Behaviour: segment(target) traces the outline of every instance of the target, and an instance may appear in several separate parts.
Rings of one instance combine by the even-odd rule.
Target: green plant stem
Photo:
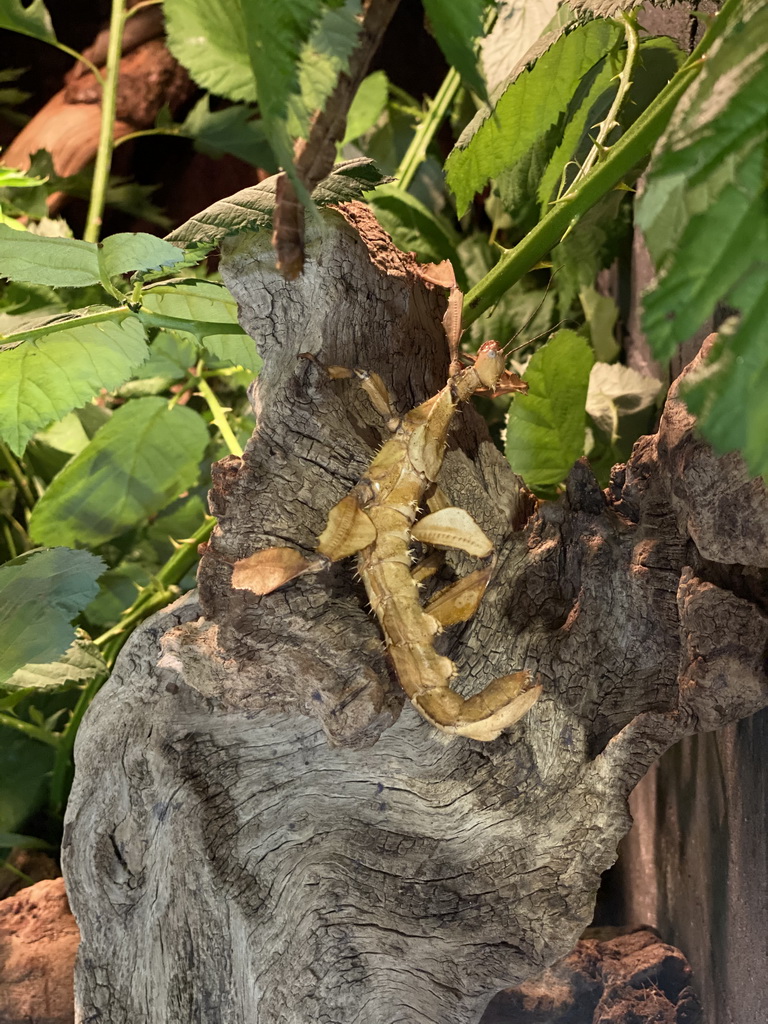
[[[4,466],[14,481],[18,489],[23,502],[27,509],[32,510],[35,504],[35,499],[30,489],[27,481],[16,459],[5,443],[0,440],[0,465]]]
[[[205,520],[190,538],[181,543],[155,576],[152,584],[143,590],[118,623],[96,639],[95,644],[102,649],[102,653],[109,667],[114,664],[114,659],[133,628],[150,614],[167,604],[176,594],[171,588],[176,586],[198,559],[198,546],[209,538],[216,521],[211,518]]]
[[[88,682],[81,693],[73,712],[59,737],[51,777],[49,793],[49,805],[54,814],[62,814],[69,786],[71,771],[71,755],[78,727],[86,710],[99,688],[108,676],[103,673]]]
[[[238,324],[228,323],[208,322],[156,313],[143,307],[136,309],[126,304],[81,316],[67,316],[44,324],[35,328],[24,329],[14,334],[0,336],[0,342],[12,343],[16,342],[20,343],[34,338],[46,336],[89,324],[112,320],[120,321],[127,316],[136,315],[146,328],[164,328],[192,333],[198,336],[207,334],[242,334],[242,329]]]
[[[133,6],[126,14],[125,20],[127,20],[141,10],[151,6],[157,6],[163,3],[165,0],[143,0]]]
[[[35,880],[11,864],[9,860],[0,861],[0,869],[9,871],[9,872],[25,882],[26,885],[31,885],[35,884]]]
[[[103,86],[104,81],[104,77],[98,67],[82,54],[57,40],[51,44],[77,61],[81,63],[90,70],[95,77],[98,83]]]
[[[229,424],[226,417],[226,412],[208,383],[201,374],[196,374],[195,380],[199,391],[207,403],[212,414],[212,421],[218,428],[231,454],[242,457],[243,450]]]
[[[0,725],[17,730],[29,737],[50,746],[58,747],[60,740],[60,734],[54,734],[41,727],[8,714],[0,712]]]
[[[127,134],[114,141],[113,146],[113,151],[127,142],[143,137],[160,135],[187,138],[180,130],[175,130],[167,128],[153,128],[151,129],[139,130]]]
[[[697,64],[682,67],[662,91],[654,102],[611,149],[605,158],[571,195],[565,197],[513,248],[507,251],[487,275],[466,295],[462,325],[467,328],[546,255],[563,237],[573,223],[590,209],[646,157],[664,129],[680,97],[699,72]]]
[[[112,0],[107,57],[102,92],[100,133],[84,235],[86,241],[97,242],[100,235],[113,150],[113,135],[117,98],[117,88],[122,47],[122,38],[125,21],[124,0]]]
[[[408,189],[419,168],[426,158],[428,148],[437,131],[442,123],[459,88],[461,80],[458,72],[454,68],[450,69],[417,129],[394,175],[398,185],[404,190]]]

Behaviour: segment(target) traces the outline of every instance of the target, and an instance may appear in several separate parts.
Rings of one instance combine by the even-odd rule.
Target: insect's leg
[[[436,593],[424,607],[424,612],[437,620],[443,628],[467,620],[475,614],[485,592],[491,573],[490,567],[473,572]]]
[[[443,732],[486,742],[496,739],[504,730],[511,727],[529,710],[541,693],[541,685],[535,682],[531,673],[527,671],[520,671],[494,680],[480,693],[465,699],[447,687],[438,687],[411,698],[420,713]]]
[[[455,507],[448,507],[429,514],[417,522],[411,530],[412,538],[421,542],[446,547],[458,548],[476,557],[486,557],[493,552],[493,544],[474,520],[470,514],[463,509]]]
[[[325,528],[318,540],[317,552],[334,562],[358,552],[375,541],[377,534],[372,521],[360,506],[354,493],[347,495],[330,510]]]

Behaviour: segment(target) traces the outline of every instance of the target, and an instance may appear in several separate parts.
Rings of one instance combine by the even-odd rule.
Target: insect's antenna
[[[503,350],[505,358],[531,345],[538,340],[552,333],[563,325],[571,322],[569,318],[565,318],[533,338],[528,339],[520,345],[512,349],[507,350],[506,345]]]
[[[530,324],[544,305],[555,276],[562,268],[558,267],[552,274],[547,284],[544,294],[535,309],[526,321],[503,348],[505,357],[535,341],[537,338],[531,339],[514,349],[508,349],[508,346],[512,344]],[[550,333],[548,331],[543,334]],[[542,337],[544,334],[538,336]]]

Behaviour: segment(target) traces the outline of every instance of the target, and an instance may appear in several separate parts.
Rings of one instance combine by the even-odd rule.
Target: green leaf
[[[0,276],[30,284],[58,287],[79,287],[96,283],[100,280],[98,251],[96,244],[69,238],[45,238],[26,232],[13,231],[6,225],[0,225]]]
[[[227,152],[253,165],[273,171],[277,170],[261,121],[255,120],[255,108],[244,105],[238,105],[215,111],[210,111],[210,96],[206,94],[197,102],[180,127],[181,133],[194,139],[197,149],[217,158]]]
[[[571,330],[560,330],[530,360],[524,378],[529,385],[529,394],[516,396],[512,404],[507,424],[506,453],[513,470],[533,489],[558,484],[564,480],[576,460],[583,454],[585,438],[585,406],[594,356],[586,340]]]
[[[768,475],[768,407],[764,397],[768,386],[768,351],[765,344],[765,311],[768,300],[768,219],[764,216],[768,194],[765,171],[768,160],[768,124],[765,117],[765,97],[768,93],[768,7],[763,0],[746,0],[709,53],[701,71],[684,96],[655,152],[637,217],[658,271],[658,284],[645,298],[644,328],[656,358],[665,359],[707,320],[719,301],[741,312],[740,322],[731,321],[720,331],[721,339],[707,366],[681,389],[689,408],[698,416],[699,427],[718,453],[740,449],[751,473]]]
[[[104,562],[89,552],[56,548],[52,550],[29,554],[18,564],[8,564],[0,569],[0,680],[5,686],[9,676],[30,662],[42,663],[57,658],[67,650],[75,637],[71,621],[94,597],[98,589],[96,581],[105,569]]]
[[[23,34],[45,42],[56,43],[57,39],[53,27],[50,16],[43,0],[33,0],[29,5],[24,6],[21,0],[0,0],[0,29],[6,29]]]
[[[631,205],[626,192],[615,190],[605,194],[573,227],[552,251],[552,262],[557,271],[554,281],[561,311],[565,314],[583,288],[593,286],[598,271],[611,264],[631,230]]]
[[[611,363],[620,352],[620,347],[615,339],[614,330],[619,314],[618,306],[612,297],[600,294],[592,285],[586,285],[579,290],[579,296],[589,332],[589,338],[597,359],[602,363]]]
[[[339,5],[330,6],[316,25],[309,40],[302,48],[299,67],[299,92],[289,100],[288,127],[291,135],[306,137],[311,117],[315,111],[324,109],[327,100],[335,88],[340,74],[349,69],[349,59],[357,43],[361,25],[359,18],[362,0],[343,0]]]
[[[275,205],[275,191],[278,176],[271,176],[257,185],[245,189],[215,203],[187,221],[168,235],[167,239],[177,243],[204,242],[216,244],[226,237],[248,230],[270,229]],[[331,174],[316,187],[311,196],[319,207],[360,198],[365,192],[390,179],[385,179],[370,159],[360,158],[337,165]]]
[[[242,0],[241,7],[245,24],[245,38],[265,129],[279,163],[290,173],[292,166],[292,149],[286,123],[289,100],[299,92],[300,55],[324,9],[324,5],[316,0],[291,0],[290,4],[282,0]]]
[[[33,849],[50,850],[55,849],[51,844],[42,839],[13,832],[5,831],[0,831],[0,848]]]
[[[30,663],[18,669],[1,684],[8,691],[28,690],[56,692],[72,688],[108,674],[108,667],[96,645],[86,637],[80,635],[59,660],[46,663]]]
[[[191,319],[201,324],[207,323],[237,324],[237,303],[223,284],[202,279],[190,279],[183,281],[154,287],[146,290],[143,296],[144,305],[153,311],[165,315]],[[206,351],[217,359],[241,365],[255,373],[260,369],[261,361],[256,352],[254,341],[248,335],[206,333],[201,329],[196,336]]]
[[[33,510],[29,526],[31,535],[40,542],[97,545],[132,528],[164,507],[181,492],[194,484],[208,440],[208,432],[204,420],[189,408],[177,406],[169,408],[166,400],[154,397],[133,399],[117,410],[86,448],[70,462],[55,479]]]
[[[169,269],[184,261],[185,257],[184,251],[161,238],[143,233],[120,233],[106,237],[99,247],[99,259],[104,278],[109,278],[130,272],[142,273],[163,269]]]
[[[389,85],[386,73],[380,70],[369,75],[364,79],[356,93],[348,112],[345,136],[341,143],[342,147],[368,132],[376,123],[386,107],[388,97]]]
[[[392,237],[393,242],[404,252],[413,251],[419,260],[427,262],[439,262],[444,259],[450,259],[452,263],[458,264],[456,249],[459,237],[445,220],[435,214],[416,198],[394,184],[384,184],[366,197],[380,224]]]
[[[481,100],[487,100],[486,85],[479,71],[474,42],[484,34],[485,0],[424,0],[424,7],[429,21],[429,25],[448,63],[458,71],[466,85],[476,93]]]
[[[208,335],[202,339],[203,347],[213,360],[240,366],[249,371],[255,376],[261,371],[262,361],[256,350],[255,341],[243,332],[243,336],[231,335]]]
[[[12,833],[19,827],[43,804],[48,786],[48,775],[52,768],[55,754],[52,747],[24,735],[14,729],[0,725],[0,833]]]
[[[491,31],[483,41],[481,48],[481,62],[489,93],[493,96],[498,88],[513,74],[518,64],[525,56],[530,47],[543,35],[558,12],[558,0],[527,0],[523,3],[518,0],[502,0],[499,6],[497,18]],[[573,18],[568,7],[564,4],[560,11],[567,12],[569,17],[564,23]]]
[[[144,361],[148,354],[142,326],[136,318],[126,313],[123,318],[78,325],[75,318],[70,328],[32,339],[0,353],[0,434],[16,454],[21,454],[29,438],[38,430],[88,401],[102,388],[113,390],[129,377],[133,369]]]
[[[681,393],[690,411],[697,416],[699,428],[719,455],[735,450],[741,451],[751,475],[768,478],[768,401],[768,347],[765,343],[765,311],[768,306],[768,285],[764,279],[762,291],[750,305],[749,314],[742,316],[737,328],[733,322],[720,330],[721,343],[700,374],[689,379]]]
[[[23,172],[12,168],[0,167],[0,188],[27,188],[36,187],[44,183],[43,180],[37,177],[31,177]]]
[[[462,216],[475,193],[483,189],[487,182],[515,164],[537,140],[555,124],[566,110],[580,81],[621,38],[621,29],[613,23],[596,21],[565,32],[538,58],[533,66],[518,73],[500,96],[493,110],[481,110],[466,129],[446,161],[447,182],[456,196],[458,211]]]
[[[207,0],[164,0],[163,9],[166,27],[166,42],[171,53],[188,71],[197,84],[213,93],[237,102],[253,103],[257,100],[256,88],[248,54],[246,28],[240,0],[218,0],[214,5]]]

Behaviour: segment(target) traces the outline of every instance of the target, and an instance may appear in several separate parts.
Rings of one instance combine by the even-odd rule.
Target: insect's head
[[[502,349],[498,342],[494,340],[484,341],[478,352],[474,368],[483,385],[491,390],[495,389],[504,372],[505,366],[505,357]]]

